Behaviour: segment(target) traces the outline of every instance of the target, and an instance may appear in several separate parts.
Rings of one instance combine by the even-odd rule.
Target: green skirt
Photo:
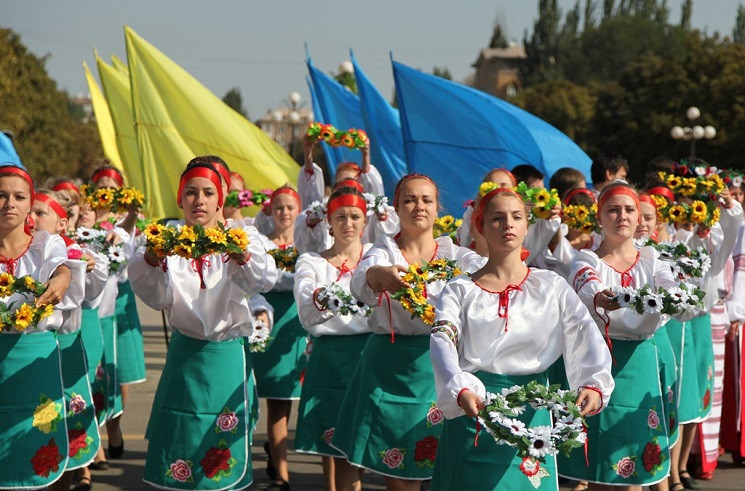
[[[582,452],[575,452],[569,457],[557,456],[560,475],[578,480],[613,485],[650,485],[665,479],[669,472],[670,462],[667,430],[663,416],[664,406],[659,377],[660,369],[654,338],[642,341],[612,340],[613,354],[612,374],[616,383],[608,406],[595,416],[587,419],[588,465]]]
[[[135,296],[128,281],[119,284],[115,311],[117,328],[116,347],[117,360],[116,365],[118,383],[122,385],[140,383],[145,381],[146,375],[142,329],[135,302]]]
[[[67,415],[67,426],[69,446],[69,455],[68,470],[76,469],[88,465],[93,459],[97,452],[100,445],[100,441],[92,396],[88,379],[87,366],[83,345],[81,330],[68,334],[58,334],[58,340],[60,349]]]
[[[691,321],[691,326],[696,370],[698,374],[698,397],[697,402],[699,411],[698,415],[697,422],[701,422],[708,418],[711,412],[714,393],[714,356],[711,325],[711,317],[709,313],[695,318]]]
[[[0,488],[26,488],[45,487],[58,480],[66,470],[69,452],[63,387],[60,362],[60,353],[54,332],[43,332],[22,335],[0,334],[0,412]]]
[[[350,384],[361,353],[370,334],[366,334],[313,337],[313,346],[304,380],[298,411],[298,417],[295,438],[295,451],[329,456],[342,457],[341,453],[329,445],[339,413],[339,409]]]
[[[677,406],[677,394],[678,390],[677,381],[677,366],[675,357],[670,340],[667,334],[666,326],[663,326],[655,332],[654,339],[660,363],[660,375],[661,387],[664,404],[664,416],[667,427],[669,444],[670,448],[677,443],[679,435],[678,429],[679,425],[679,420]]]
[[[528,478],[520,469],[523,459],[517,456],[517,450],[510,446],[498,444],[488,432],[482,431],[478,440],[478,446],[474,445],[476,434],[476,420],[465,416],[445,421],[437,450],[437,455],[431,490],[524,490],[529,489],[558,490],[558,477],[556,469],[556,458],[547,455],[545,464],[539,462],[539,466],[548,472],[548,476],[543,477],[538,488],[534,488]],[[504,388],[526,384],[533,379],[545,384],[548,380],[545,374],[525,375],[521,376],[493,374],[486,372],[474,373],[484,384],[488,392],[498,393]],[[525,423],[527,428],[542,425],[551,426],[551,415],[547,409],[534,410],[528,404],[526,410],[518,419]]]
[[[153,407],[146,434],[149,441],[143,481],[160,488],[169,489],[200,489],[219,490],[246,487],[252,482],[252,473],[249,437],[250,430],[248,393],[246,379],[246,362],[243,338],[219,342],[194,339],[173,331],[161,378],[154,398]]]
[[[107,386],[105,378],[104,346],[102,329],[100,320],[98,314],[98,309],[93,309],[83,308],[82,315],[81,336],[86,357],[89,383],[95,410],[95,415],[99,425],[101,425],[105,422],[106,412],[106,400]]]
[[[698,419],[699,413],[698,394],[699,388],[693,344],[693,337],[690,322],[682,323],[672,319],[665,326],[676,359],[678,383],[677,409],[679,424],[685,424],[694,422]]]
[[[383,475],[402,479],[425,480],[431,479],[438,439],[442,429],[444,419],[435,404],[436,398],[433,370],[429,354],[430,335],[397,335],[393,344],[389,335],[371,334],[367,341],[347,392],[341,405],[332,440],[332,446],[341,451],[350,463]]]
[[[104,353],[102,361],[104,381],[106,385],[106,411],[105,418],[99,419],[99,423],[103,424],[104,420],[111,420],[121,415],[123,411],[121,392],[120,385],[117,377],[116,362],[117,364],[116,335],[117,328],[115,316],[109,316],[100,319],[101,330],[103,335]]]
[[[253,365],[259,397],[284,400],[299,399],[301,392],[301,378],[307,362],[305,354],[307,333],[302,327],[297,315],[297,309],[292,292],[270,292],[264,294],[265,298],[274,308],[274,325],[271,333],[272,339],[264,352],[253,353]]]

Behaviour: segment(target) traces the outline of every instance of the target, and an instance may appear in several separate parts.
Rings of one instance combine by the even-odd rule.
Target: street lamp
[[[297,127],[301,124],[302,117],[299,111],[305,104],[299,92],[293,91],[283,101],[288,110],[284,123],[290,128],[290,133],[289,152],[291,156],[294,156],[294,151]]]
[[[701,115],[700,110],[694,106],[690,106],[686,112],[686,117],[688,121],[688,125],[683,127],[675,125],[670,131],[670,136],[676,140],[683,140],[691,142],[690,151],[690,156],[695,158],[695,144],[697,140],[705,139],[710,140],[716,136],[716,129],[710,125],[703,126],[699,125],[694,125],[694,123]]]

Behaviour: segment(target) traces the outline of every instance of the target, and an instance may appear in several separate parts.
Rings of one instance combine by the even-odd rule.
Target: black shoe
[[[90,470],[102,471],[109,470],[109,465],[107,461],[103,460],[98,462],[93,462],[88,466]]]
[[[700,488],[695,482],[687,470],[681,470],[679,474],[680,478],[680,481],[686,489],[698,490]]]
[[[90,491],[92,487],[91,479],[87,477],[81,477],[77,482],[74,488],[73,487],[73,491]]]
[[[123,456],[124,450],[124,443],[123,436],[121,432],[121,428],[118,429],[121,440],[121,444],[117,446],[112,446],[109,442],[108,451],[109,457],[113,459],[119,459]]]
[[[268,490],[289,491],[291,490],[290,484],[286,481],[275,481],[266,488],[264,489]]]
[[[275,467],[273,463],[273,460],[268,442],[264,442],[263,448],[267,456],[266,473],[270,480],[275,481],[277,478],[277,472]],[[287,488],[289,490],[289,483]],[[280,489],[279,487],[275,489]]]

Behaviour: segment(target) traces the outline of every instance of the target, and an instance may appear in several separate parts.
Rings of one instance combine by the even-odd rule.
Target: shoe
[[[269,490],[286,491],[290,491],[291,489],[290,484],[286,481],[275,481],[266,488],[264,489]]]
[[[680,470],[679,473],[680,480],[683,485],[686,489],[690,489],[694,490],[701,489],[695,482],[687,470]]]
[[[123,456],[124,450],[124,443],[123,436],[121,432],[121,428],[118,428],[119,436],[120,434],[121,444],[117,446],[113,446],[109,443],[108,449],[109,457],[113,459],[119,459]]]
[[[75,491],[90,491],[92,487],[92,484],[90,478],[86,477],[83,477],[79,478],[74,488],[72,489]]]
[[[670,486],[670,491],[683,491],[685,488],[683,484],[679,482],[675,483],[672,483]]]
[[[98,462],[93,462],[88,466],[90,470],[102,471],[109,470],[109,465],[107,461],[103,460]]]
[[[277,478],[277,472],[275,467],[273,463],[273,460],[268,442],[265,442],[263,448],[267,456],[266,473],[270,480],[275,481]]]

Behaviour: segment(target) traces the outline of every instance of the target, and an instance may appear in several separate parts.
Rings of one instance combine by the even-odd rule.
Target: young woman
[[[61,327],[56,331],[60,348],[62,372],[68,411],[67,424],[70,450],[67,473],[51,488],[68,491],[76,469],[85,469],[87,465],[93,461],[100,445],[100,440],[87,367],[87,358],[85,354],[81,330],[82,308],[62,312],[63,316]],[[69,259],[66,263],[74,275],[68,293],[77,290],[79,296],[86,298],[94,298],[102,293],[108,274],[107,263],[101,260],[99,255],[89,250],[84,251],[78,244],[66,237],[65,233],[68,223],[68,211],[61,205],[56,192],[47,190],[36,190],[34,203],[31,212],[34,222],[34,233],[43,232],[62,237],[66,245]],[[90,486],[90,479],[78,481],[76,488]]]
[[[157,487],[168,489],[222,489],[246,487],[252,481],[250,443],[249,406],[246,375],[245,337],[251,333],[253,322],[247,296],[270,289],[276,279],[274,261],[265,254],[254,228],[246,228],[251,242],[243,252],[225,257],[209,256],[190,260],[179,256],[169,256],[161,261],[150,249],[140,248],[130,262],[130,277],[134,291],[148,305],[157,310],[164,309],[173,333],[165,364],[155,397],[146,435],[149,441],[143,480]],[[204,164],[188,165],[180,179],[178,201],[188,226],[216,227],[223,203],[220,176],[212,166]]]
[[[664,490],[670,461],[667,425],[664,416],[665,401],[669,395],[662,393],[659,361],[654,334],[668,318],[658,313],[639,314],[619,306],[610,287],[620,286],[638,288],[648,284],[655,291],[659,288],[674,288],[678,286],[667,264],[659,260],[657,252],[651,247],[635,248],[633,241],[635,232],[640,220],[640,205],[638,194],[623,181],[617,181],[604,187],[598,199],[598,222],[603,229],[604,239],[596,251],[578,251],[572,266],[572,281],[574,288],[604,333],[613,357],[612,373],[615,381],[615,390],[609,404],[588,429],[588,467],[583,454],[557,458],[563,476],[590,482],[592,489],[609,489],[617,485],[627,489],[637,486],[659,483]]]
[[[0,272],[19,277],[27,275],[46,285],[46,290],[34,302],[36,306],[56,305],[54,313],[35,327],[19,324],[4,326],[0,338],[0,458],[0,488],[39,488],[49,486],[60,478],[68,465],[70,448],[66,422],[67,410],[60,367],[60,352],[54,331],[60,328],[63,318],[61,312],[77,308],[82,298],[74,298],[66,294],[71,281],[71,270],[66,264],[68,257],[63,240],[46,232],[31,233],[32,220],[29,216],[34,199],[34,186],[31,176],[21,167],[5,165],[0,167]],[[16,294],[3,298],[2,302],[19,308],[19,301],[29,300],[26,296]]]
[[[519,474],[521,461],[514,448],[498,444],[488,435],[484,435],[474,447],[475,425],[474,418],[483,406],[486,391],[497,393],[504,389],[533,380],[548,384],[546,372],[561,354],[565,357],[570,387],[580,392],[577,401],[584,414],[595,414],[606,404],[614,385],[610,370],[611,356],[587,309],[565,280],[553,272],[527,268],[521,258],[522,243],[528,231],[528,211],[522,199],[510,189],[499,188],[482,197],[474,216],[474,226],[489,244],[489,261],[470,277],[461,276],[448,283],[440,296],[430,343],[430,352],[434,368],[438,406],[446,418],[439,444],[432,485],[432,490],[479,489],[518,489],[529,487],[527,478]],[[526,426],[551,425],[549,411],[545,409],[537,411],[528,410],[519,418]],[[546,465],[551,477],[544,480],[539,489],[558,489],[555,460],[549,455]]]
[[[333,238],[332,247],[320,253],[308,252],[299,257],[296,269],[294,292],[300,320],[303,326],[313,337],[313,345],[302,388],[295,439],[295,450],[322,456],[326,489],[335,490],[334,473],[342,477],[344,482],[348,473],[358,474],[359,470],[348,465],[340,452],[329,445],[337,418],[339,409],[370,331],[366,317],[333,314],[325,300],[320,300],[318,296],[333,285],[338,285],[348,293],[351,278],[364,253],[371,245],[361,243],[360,237],[364,229],[367,209],[365,199],[359,191],[352,187],[341,187],[332,193],[328,201],[327,218]]]
[[[301,379],[307,360],[305,356],[307,335],[297,316],[297,308],[292,291],[294,284],[294,264],[278,264],[279,277],[274,288],[263,296],[274,308],[274,323],[271,341],[264,352],[254,353],[252,357],[258,395],[267,399],[267,422],[268,444],[264,446],[268,456],[267,473],[280,489],[288,483],[290,478],[287,462],[287,447],[288,425],[293,400],[299,399],[301,390]],[[288,186],[282,186],[272,193],[270,207],[274,225],[273,232],[261,242],[266,251],[282,254],[296,252],[294,248],[294,224],[300,210],[300,199],[296,191]]]
[[[436,442],[441,430],[441,418],[433,419],[436,414],[432,366],[428,355],[431,326],[419,318],[415,318],[397,301],[391,299],[390,295],[409,286],[400,276],[410,265],[440,259],[454,260],[462,271],[475,271],[486,260],[468,249],[455,246],[447,235],[434,240],[432,230],[438,209],[438,189],[429,177],[419,174],[410,174],[399,180],[394,197],[394,207],[401,220],[401,232],[394,237],[381,237],[365,255],[353,275],[351,289],[356,298],[371,306],[380,305],[371,313],[370,326],[373,333],[366,344],[349,389],[340,408],[332,443],[352,465],[365,468],[385,476],[388,489],[419,489],[422,481],[431,478]],[[426,285],[427,302],[435,305],[445,282],[438,280]],[[361,484],[357,476],[349,475],[354,481],[336,484],[339,489],[360,489]]]

